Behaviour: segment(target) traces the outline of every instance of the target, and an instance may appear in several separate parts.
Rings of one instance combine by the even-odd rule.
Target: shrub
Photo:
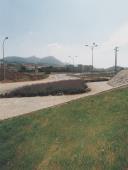
[[[22,87],[14,90],[10,92],[9,93],[2,96],[2,94],[0,97],[23,97],[40,96],[56,95],[69,94],[77,94],[86,92],[88,88],[87,87],[87,86],[83,80],[78,80],[78,79],[76,80],[67,80],[55,82],[45,83],[39,84],[35,84],[27,86]]]
[[[47,74],[45,73],[38,73],[36,74],[32,72],[28,73],[30,72],[19,72],[6,69],[6,80],[7,82],[11,82],[26,81],[32,81],[44,79],[48,77],[49,76],[47,72]],[[0,81],[4,80],[3,79],[3,71],[4,70],[0,69]],[[23,66],[22,71],[24,68]]]

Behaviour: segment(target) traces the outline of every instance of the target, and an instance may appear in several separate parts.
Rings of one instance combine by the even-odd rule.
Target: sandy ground
[[[46,108],[57,105],[65,103],[69,101],[73,100],[87,96],[94,95],[107,90],[111,89],[113,88],[106,83],[108,82],[94,82],[92,83],[88,83],[89,88],[91,88],[91,91],[87,93],[75,95],[54,96],[40,97],[34,97],[16,98],[12,98],[0,99],[0,120],[1,120],[17,116],[25,114],[38,110],[45,108]],[[7,88],[8,87],[4,87],[6,91]],[[63,76],[66,78],[68,77]],[[55,78],[58,79],[58,77]]]

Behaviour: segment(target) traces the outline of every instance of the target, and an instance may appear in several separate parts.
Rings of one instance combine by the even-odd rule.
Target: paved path
[[[46,108],[60,104],[65,103],[69,101],[73,100],[87,96],[94,95],[107,90],[111,89],[113,88],[106,83],[108,82],[94,82],[92,83],[88,83],[88,86],[92,89],[90,92],[82,94],[73,95],[55,96],[37,97],[16,98],[12,98],[0,99],[0,120],[1,120],[17,116],[32,112],[41,109]]]

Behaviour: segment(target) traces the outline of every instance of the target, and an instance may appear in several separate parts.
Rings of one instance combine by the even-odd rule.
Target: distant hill
[[[100,71],[113,72],[115,71],[115,66],[111,66],[113,67],[103,68],[94,68],[94,71]],[[117,67],[117,71],[120,71],[126,68],[119,66],[118,66]]]
[[[25,58],[24,58],[27,63],[34,63],[32,64],[40,63],[40,58],[33,56]]]
[[[115,71],[115,66],[113,66],[106,69],[108,71]],[[124,69],[123,67],[119,66],[118,65],[116,69],[118,70],[116,71],[120,71]]]
[[[43,58],[39,61],[42,63],[52,65],[64,65],[64,63],[63,63],[59,60],[56,58],[52,56],[48,56],[48,57]]]
[[[25,58],[15,56],[11,56],[9,57],[5,57],[5,61],[8,63],[13,63],[22,64],[26,63]]]
[[[45,58],[40,58],[33,56],[25,58],[23,57],[13,56],[9,56],[5,58],[5,60],[7,63],[11,63],[12,65],[12,63],[21,64],[42,64],[50,66],[62,66],[65,64],[53,56],[43,57]]]

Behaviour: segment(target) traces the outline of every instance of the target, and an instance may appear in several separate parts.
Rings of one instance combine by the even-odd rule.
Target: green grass
[[[31,114],[3,121],[0,122],[0,169],[3,170],[128,170],[128,161],[127,163],[128,153],[128,88],[125,89],[115,90],[115,91],[74,101],[64,105],[35,112]]]

